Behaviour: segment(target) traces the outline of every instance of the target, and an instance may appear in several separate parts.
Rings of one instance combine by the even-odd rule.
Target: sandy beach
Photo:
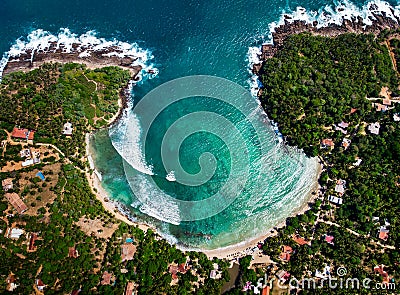
[[[150,226],[143,223],[133,222],[125,215],[120,212],[116,205],[111,201],[110,202],[108,194],[102,186],[100,181],[98,177],[95,173],[90,174],[89,172],[85,172],[88,181],[93,193],[96,197],[102,204],[105,210],[113,214],[115,218],[133,226],[137,226],[144,231],[147,231],[147,229],[151,229],[156,232],[156,229]],[[85,140],[86,142],[86,153],[89,157],[89,146],[90,134],[88,133]]]
[[[248,255],[252,255],[253,253],[252,249],[256,247],[260,241],[262,244],[264,240],[269,237],[275,236],[277,232],[275,228],[279,229],[284,227],[286,223],[286,218],[296,216],[300,214],[304,214],[309,208],[309,203],[314,203],[317,199],[321,197],[319,193],[320,187],[318,183],[318,180],[323,169],[323,165],[318,163],[318,171],[314,187],[310,190],[309,195],[304,201],[302,205],[282,221],[259,236],[237,244],[217,249],[211,250],[200,250],[204,253],[211,259],[214,257],[221,258],[219,259],[225,258],[231,260],[235,258],[239,258]],[[318,192],[314,195],[313,192]]]
[[[195,249],[196,251],[200,251],[206,254],[211,260],[213,257],[224,258],[230,260],[248,255],[252,255],[253,253],[252,249],[260,242],[262,243],[266,238],[276,235],[277,231],[273,228],[281,228],[285,226],[286,221],[284,219],[283,221],[256,237],[233,245],[212,250],[202,249]],[[86,173],[88,180],[93,192],[106,210],[110,212],[118,219],[130,225],[137,226],[143,230],[151,229],[157,233],[157,229],[144,223],[132,222],[127,216],[122,213],[112,201],[105,201],[110,199],[108,194],[102,186],[100,181],[94,172],[93,174]],[[295,216],[299,214],[302,214],[309,209],[309,203],[313,203],[321,195],[312,193],[320,189],[317,181],[323,168],[322,164],[318,164],[318,171],[314,187],[310,190],[309,195],[304,201],[302,205],[289,216]],[[86,146],[87,156],[90,156],[89,147],[89,133],[86,136]],[[177,247],[184,251],[187,249],[178,245]]]

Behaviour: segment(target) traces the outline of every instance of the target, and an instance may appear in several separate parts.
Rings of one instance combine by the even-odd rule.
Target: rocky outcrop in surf
[[[149,62],[153,57],[150,51],[141,48],[135,43],[129,43],[116,40],[107,40],[103,38],[98,38],[93,30],[79,36],[64,28],[55,35],[40,29],[33,31],[25,38],[18,39],[4,56],[0,63],[0,76],[19,71],[28,71],[38,67],[47,62],[70,63],[81,63],[86,64],[89,69],[98,68],[108,66],[117,66],[129,70],[134,81],[140,81],[143,77],[152,78],[158,74],[158,70]]]
[[[253,62],[252,67],[252,73],[256,75],[261,68],[263,61],[274,56],[284,42],[290,35],[304,33],[329,37],[334,37],[346,33],[368,33],[378,35],[385,30],[395,30],[400,28],[400,14],[398,10],[392,7],[385,2],[377,2],[369,2],[362,11],[353,11],[345,6],[336,7],[334,12],[327,13],[325,10],[316,16],[313,16],[303,8],[298,7],[295,13],[289,14],[283,14],[280,22],[271,28],[271,32],[272,40],[270,40],[272,44],[263,44],[261,48],[257,53],[258,61]]]
[[[138,58],[133,56],[118,56],[117,54],[122,53],[120,48],[114,46],[98,50],[93,50],[89,47],[83,53],[80,44],[76,43],[72,44],[72,50],[66,51],[65,47],[54,42],[51,42],[45,50],[40,50],[28,49],[17,56],[10,56],[3,72],[4,75],[18,71],[24,71],[36,68],[47,62],[74,63],[82,63],[87,64],[89,68],[95,67],[116,66],[128,69],[132,73],[132,78],[137,79],[137,76],[142,69],[142,65],[134,65],[134,62],[138,60]]]

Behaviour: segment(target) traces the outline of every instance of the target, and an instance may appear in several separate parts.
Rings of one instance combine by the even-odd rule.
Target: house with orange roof
[[[312,243],[309,241],[307,241],[303,238],[298,235],[294,235],[292,238],[297,244],[302,245],[309,245]]]
[[[33,140],[34,138],[34,133],[36,132],[23,128],[14,127],[14,128],[11,134],[12,137],[15,138],[27,140]]]
[[[106,271],[105,271],[102,276],[101,285],[111,285],[111,282],[116,280],[115,279],[115,278],[113,274]]]
[[[321,143],[321,148],[332,148],[330,149],[334,148],[334,144],[335,145],[332,139],[323,139]]]
[[[350,113],[351,114],[353,114],[359,109],[355,108],[351,108]]]
[[[351,143],[351,140],[347,138],[343,138],[342,145],[342,147],[346,150],[347,150]]]
[[[30,236],[28,251],[30,252],[34,252],[37,248],[36,244],[35,246],[35,241],[36,241],[38,237],[36,233],[32,233]]]
[[[384,265],[382,264],[383,265],[378,266],[380,265],[374,267],[374,272],[377,273],[382,276],[382,283],[385,285],[389,284],[390,280],[389,274],[384,269]]]
[[[262,293],[262,295],[269,295],[270,293],[270,288],[271,290],[270,286],[267,285],[267,286],[263,288]]]
[[[378,238],[384,241],[387,241],[389,236],[389,231],[386,227],[382,226],[379,231],[378,236]]]

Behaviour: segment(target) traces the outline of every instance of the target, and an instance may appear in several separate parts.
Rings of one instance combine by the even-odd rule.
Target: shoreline
[[[91,51],[86,55],[82,55],[83,52],[79,49],[79,44],[73,44],[71,51],[67,52],[62,48],[58,48],[56,42],[49,43],[49,47],[45,50],[36,50],[28,49],[17,56],[9,56],[6,64],[3,70],[3,76],[20,71],[25,72],[33,70],[38,68],[45,63],[59,63],[63,64],[70,63],[84,64],[88,69],[93,70],[100,68],[111,66],[119,67],[130,72],[133,81],[137,81],[141,79],[138,76],[143,68],[141,65],[134,65],[134,63],[138,61],[138,57],[128,56],[119,56],[115,53],[120,51],[120,49],[114,46],[96,51]]]
[[[310,208],[309,204],[316,203],[314,202],[322,196],[319,193],[321,188],[318,182],[321,174],[324,170],[323,164],[317,159],[317,174],[315,179],[315,183],[308,193],[308,196],[300,206],[287,216],[280,222],[276,225],[270,228],[265,232],[256,237],[253,237],[246,241],[244,241],[231,245],[211,250],[203,249],[197,249],[207,255],[210,260],[214,257],[220,258],[225,258],[230,260],[253,254],[248,251],[257,246],[258,243],[263,243],[266,238],[270,237],[275,236],[279,230],[285,227],[287,218],[296,216],[304,213]]]
[[[106,190],[102,187],[101,182],[97,175],[93,172],[91,175],[89,172],[85,171],[85,175],[88,181],[90,187],[97,200],[99,200],[102,204],[104,209],[109,212],[117,219],[124,222],[129,225],[138,227],[144,231],[146,231],[149,229],[154,230],[152,231],[157,232],[155,228],[151,226],[144,223],[131,221],[118,207],[115,202],[111,201]],[[90,133],[86,133],[85,137],[86,149],[86,156],[89,157],[90,155],[89,147],[90,143]]]
[[[292,15],[288,14],[282,14],[283,21],[275,27],[271,33],[272,39],[271,37],[270,43],[264,43],[258,47],[260,51],[258,55],[258,61],[254,61],[250,66],[250,70],[254,75],[258,76],[264,61],[272,57],[277,53],[278,53],[284,42],[290,35],[305,33],[309,33],[313,35],[334,38],[340,35],[348,33],[363,34],[372,34],[377,36],[385,30],[395,30],[400,28],[400,18],[395,15],[392,9],[393,18],[389,16],[382,10],[380,14],[373,10],[377,8],[377,6],[370,6],[370,12],[374,19],[370,19],[371,24],[366,24],[362,17],[352,17],[351,20],[342,17],[342,24],[332,23],[325,26],[318,26],[320,25],[317,20],[311,21],[313,22],[297,19]],[[263,88],[259,88],[258,96]]]

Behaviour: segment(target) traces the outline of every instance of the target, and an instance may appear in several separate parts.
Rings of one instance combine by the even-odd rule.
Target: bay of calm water
[[[268,40],[269,24],[279,19],[283,11],[295,11],[298,5],[315,12],[328,5],[336,6],[339,2],[327,1],[269,1],[263,2],[251,0],[170,1],[154,0],[121,1],[81,0],[64,1],[36,0],[2,0],[0,4],[0,52],[6,52],[18,37],[27,35],[35,29],[42,29],[55,34],[63,27],[78,35],[91,30],[96,31],[99,37],[137,43],[142,48],[150,51],[154,57],[151,61],[159,71],[158,76],[134,86],[132,90],[135,103],[147,93],[167,81],[188,75],[210,75],[225,78],[248,88],[250,79],[248,53],[249,47],[259,45]],[[250,149],[251,171],[256,170],[262,181],[250,179],[244,190],[231,206],[213,217],[195,221],[172,222],[166,211],[150,216],[143,212],[148,212],[135,195],[135,189],[152,194],[158,190],[148,185],[146,178],[151,177],[163,192],[180,199],[205,198],[218,188],[218,182],[223,182],[231,168],[229,151],[217,136],[198,134],[186,141],[179,156],[182,165],[188,173],[196,173],[198,169],[198,159],[201,153],[210,152],[216,157],[218,165],[214,176],[207,185],[189,188],[161,177],[146,175],[134,170],[129,172],[135,183],[134,190],[128,184],[123,161],[111,142],[108,130],[101,131],[92,139],[91,150],[97,168],[103,176],[103,185],[110,195],[111,199],[119,201],[128,207],[133,217],[154,224],[170,241],[182,243],[193,247],[214,248],[230,245],[261,234],[281,221],[305,202],[314,183],[318,167],[315,159],[307,159],[300,153],[277,147],[273,131],[263,121],[262,111],[255,113],[261,129],[265,131],[264,143],[268,148],[266,154],[260,155]],[[144,160],[152,165],[157,175],[165,175],[158,151],[160,147],[160,135],[180,116],[200,110],[211,110],[220,114],[231,113],[233,122],[241,117],[227,107],[206,99],[198,100],[193,99],[175,105],[159,118],[149,137],[155,144],[144,154]],[[258,146],[248,129],[244,128],[245,140],[249,146]],[[346,6],[354,10],[360,9],[366,2],[345,2]],[[399,4],[391,1],[391,5],[395,6]]]

